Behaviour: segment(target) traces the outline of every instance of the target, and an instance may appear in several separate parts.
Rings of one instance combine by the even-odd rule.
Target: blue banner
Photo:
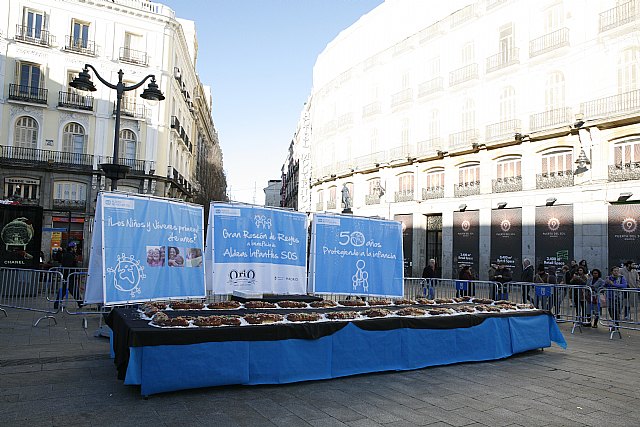
[[[211,256],[213,262],[212,283],[211,288],[214,293],[229,294],[236,290],[245,292],[287,294],[306,294],[307,228],[307,215],[304,213],[279,209],[259,207],[250,205],[215,203],[211,205],[210,221],[213,252]]]
[[[97,254],[92,254],[92,261],[103,264],[94,270],[102,271],[104,279],[103,298],[106,305],[112,304],[170,298],[201,298],[206,296],[203,259],[204,239],[203,207],[162,199],[131,195],[102,193],[98,205],[99,211],[96,221],[100,229],[96,236],[102,242],[102,260],[93,260]]]
[[[361,295],[403,297],[403,267],[402,228],[399,222],[348,216],[321,214],[315,214],[313,221],[312,243],[313,259],[311,276],[313,291],[319,293],[354,294]]]

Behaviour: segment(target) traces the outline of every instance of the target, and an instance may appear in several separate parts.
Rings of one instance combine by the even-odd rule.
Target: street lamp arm
[[[144,84],[149,78],[155,79],[155,75],[151,74],[149,75],[148,75],[141,81],[136,84],[129,86],[124,87],[123,91],[129,91],[134,90],[138,88]]]
[[[99,81],[100,81],[106,86],[112,89],[117,90],[117,86],[112,84],[105,80],[91,64],[85,64],[85,68],[90,68],[95,74]]]

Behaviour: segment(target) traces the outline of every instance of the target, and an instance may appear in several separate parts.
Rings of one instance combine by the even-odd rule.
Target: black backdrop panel
[[[496,209],[492,210],[491,221],[491,253],[490,258],[492,263],[503,263],[510,269],[514,280],[518,280],[521,276],[522,270],[522,208],[514,208],[512,209]]]
[[[535,228],[535,238],[536,266],[542,263],[547,267],[555,266],[558,271],[563,265],[568,264],[574,255],[574,236],[573,205],[562,205],[560,206],[544,206],[536,207]]]
[[[471,265],[476,276],[479,271],[479,211],[473,211],[457,212],[453,212],[453,259],[454,277],[457,277],[457,275],[463,265]]]

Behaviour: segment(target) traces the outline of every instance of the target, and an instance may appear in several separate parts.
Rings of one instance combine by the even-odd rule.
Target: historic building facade
[[[0,179],[3,197],[17,199],[23,204],[41,205],[44,209],[43,251],[47,254],[52,245],[67,245],[73,242],[87,252],[97,192],[111,187],[99,165],[113,160],[116,91],[108,88],[89,70],[97,92],[79,92],[69,85],[87,63],[96,68],[102,77],[114,84],[118,81],[118,71],[122,69],[124,84],[133,85],[152,73],[166,99],[154,105],[146,103],[140,96],[148,81],[136,91],[126,92],[121,107],[122,116],[119,137],[119,160],[132,168],[126,179],[118,180],[119,191],[193,200],[200,188],[197,174],[199,149],[213,155],[221,166],[222,158],[211,116],[211,97],[208,87],[203,86],[196,73],[198,47],[194,22],[176,18],[174,11],[164,5],[140,0],[80,1],[11,0],[0,12],[5,27],[0,29]]]
[[[490,263],[506,262],[518,273],[523,259],[558,267],[573,258],[588,260],[590,266],[605,269],[620,258],[615,251],[636,240],[635,225],[639,213],[634,202],[640,199],[640,3],[633,1],[595,0],[555,1],[498,0],[435,2],[388,0],[332,40],[318,58],[314,70],[314,86],[308,107],[311,126],[311,211],[341,212],[340,191],[345,184],[352,194],[354,214],[395,219],[403,222],[406,275],[419,276],[428,258],[435,258],[444,278],[454,276],[461,265],[469,262],[484,280]],[[640,259],[640,251],[626,256]]]

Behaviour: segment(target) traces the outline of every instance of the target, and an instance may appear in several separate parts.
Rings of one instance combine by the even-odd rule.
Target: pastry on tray
[[[204,308],[204,304],[199,302],[191,302],[175,301],[170,303],[170,305],[172,309],[177,310],[199,310]]]
[[[207,307],[210,309],[235,309],[240,308],[241,304],[237,301],[230,300],[228,301],[221,301],[217,302],[209,303]]]
[[[290,301],[286,300],[288,301],[281,301],[277,303],[278,306],[282,308],[307,308],[307,304],[306,302],[298,301]]]
[[[328,300],[323,300],[319,301],[314,301],[309,304],[312,308],[327,308],[336,307],[337,305],[338,304],[334,301]]]
[[[400,316],[422,316],[426,314],[426,311],[422,309],[414,307],[407,307],[396,311],[396,314]]]
[[[316,313],[306,313],[300,312],[302,313],[290,313],[286,315],[286,319],[289,321],[294,322],[311,322],[320,320],[321,316],[320,314]]]
[[[262,309],[263,308],[276,308],[276,304],[264,301],[248,301],[246,302],[245,303],[245,308],[252,308],[250,309],[258,308]]]
[[[253,314],[248,314],[244,316],[245,321],[250,324],[253,325],[266,324],[270,324],[278,322],[283,320],[285,316],[278,314],[258,313]]]
[[[366,306],[366,302],[362,300],[357,299],[354,299],[350,300],[344,300],[338,301],[340,305],[345,306],[350,306],[354,307],[359,306]]]
[[[373,318],[384,317],[390,314],[390,311],[386,309],[380,308],[372,308],[361,312],[361,314],[367,317]]]
[[[333,311],[335,312],[330,312],[325,314],[325,317],[329,319],[336,320],[349,320],[354,319],[358,317],[358,312],[354,311]]]

